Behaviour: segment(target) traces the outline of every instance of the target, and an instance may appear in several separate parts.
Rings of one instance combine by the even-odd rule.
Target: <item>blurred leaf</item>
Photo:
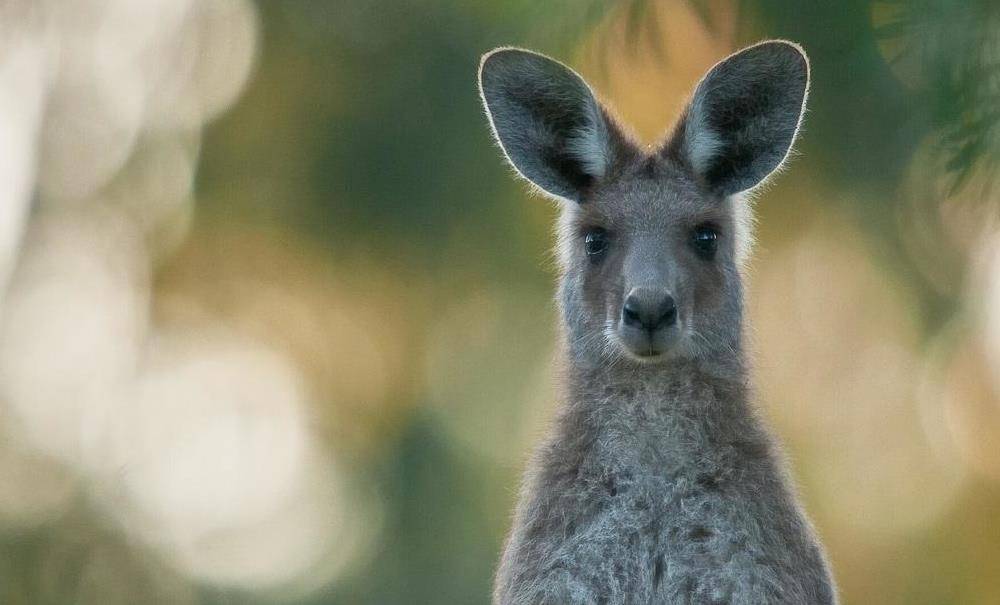
[[[921,76],[914,103],[923,103],[930,107],[933,127],[940,133],[940,152],[946,156],[951,179],[950,192],[954,193],[965,184],[978,166],[983,168],[993,181],[1000,162],[1000,85],[1000,4],[991,0],[974,0],[959,2],[948,0],[882,0],[895,17],[877,26],[876,33],[880,39],[896,40],[902,44],[905,53],[921,66]]]

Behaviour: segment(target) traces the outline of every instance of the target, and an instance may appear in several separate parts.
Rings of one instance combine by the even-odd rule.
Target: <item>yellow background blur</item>
[[[528,46],[563,58],[581,71],[645,142],[654,143],[677,117],[690,90],[707,67],[743,44],[771,36],[800,40],[814,61],[810,110],[794,162],[757,201],[758,239],[749,276],[753,345],[760,402],[786,444],[805,500],[827,545],[845,604],[1000,604],[1000,214],[993,186],[1000,142],[1000,9],[989,0],[799,2],[793,0],[470,2],[435,0],[5,0],[0,15],[0,603],[160,603],[485,604],[525,457],[552,409],[554,331],[552,225],[556,209],[512,179],[490,139],[474,85],[479,54],[504,43]]]

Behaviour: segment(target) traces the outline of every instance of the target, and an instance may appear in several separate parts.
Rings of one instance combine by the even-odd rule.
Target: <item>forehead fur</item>
[[[655,156],[649,156],[623,172],[619,177],[606,183],[592,192],[579,209],[579,216],[591,216],[616,222],[627,221],[636,225],[658,225],[670,220],[678,220],[690,214],[713,213],[718,206],[718,198],[701,190],[695,180],[683,166],[673,161]]]
[[[559,226],[559,256],[564,270],[570,263],[574,240],[580,237],[582,228],[599,226],[614,231],[666,231],[677,224],[688,225],[709,220],[727,227],[735,239],[736,259],[741,266],[745,263],[752,241],[752,211],[746,196],[737,195],[721,197],[703,188],[685,165],[661,156],[649,155],[623,171],[616,178],[591,191],[582,204],[563,204]]]

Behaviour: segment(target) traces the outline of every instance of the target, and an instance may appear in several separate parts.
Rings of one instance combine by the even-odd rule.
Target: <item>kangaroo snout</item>
[[[633,354],[639,357],[653,357],[665,352],[672,342],[678,319],[678,311],[675,299],[670,292],[663,288],[640,287],[632,289],[626,297],[622,307],[619,335],[622,341]]]
[[[623,324],[627,326],[653,332],[662,327],[669,327],[676,323],[677,317],[677,309],[674,299],[667,291],[650,288],[635,288],[628,295],[623,305],[622,314]]]

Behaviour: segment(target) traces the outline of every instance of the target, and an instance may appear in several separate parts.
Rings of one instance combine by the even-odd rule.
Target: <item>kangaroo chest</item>
[[[673,602],[680,594],[698,598],[694,602],[722,602],[754,568],[765,575],[773,573],[757,560],[771,534],[767,517],[773,496],[760,497],[760,492],[783,491],[777,468],[773,467],[766,441],[753,425],[727,420],[724,426],[710,413],[697,417],[692,410],[660,409],[673,403],[666,399],[639,401],[633,398],[619,421],[613,414],[595,429],[586,452],[577,452],[578,467],[553,485],[558,494],[549,501],[559,510],[539,517],[557,521],[550,529],[558,545],[552,550],[556,560],[565,558],[586,559],[604,563],[590,569],[604,570],[591,580],[609,594],[629,595],[627,602]]]

